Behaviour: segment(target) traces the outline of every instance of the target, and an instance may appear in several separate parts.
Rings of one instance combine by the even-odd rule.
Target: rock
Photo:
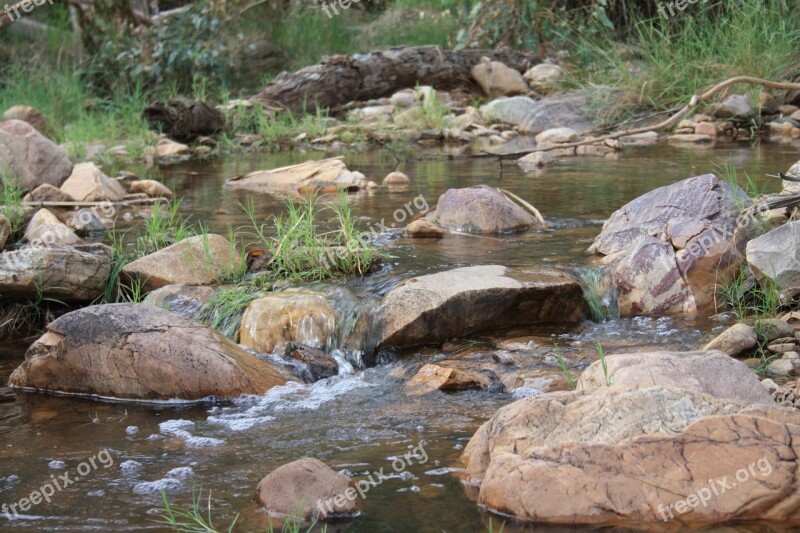
[[[532,89],[545,93],[549,92],[556,88],[563,75],[563,69],[557,65],[545,63],[540,63],[527,70],[523,76]]]
[[[609,256],[614,265],[613,274],[619,289],[620,307],[624,315],[696,314],[701,310],[713,306],[718,280],[737,271],[744,259],[734,240],[737,228],[749,226],[750,221],[747,217],[741,218],[738,205],[747,205],[749,201],[741,188],[731,189],[728,183],[710,174],[687,179],[652,191],[633,200],[612,214],[588,252]]]
[[[390,103],[396,108],[408,108],[413,106],[417,101],[417,97],[415,91],[411,89],[400,91],[394,94],[390,98]]]
[[[776,98],[770,93],[762,90],[759,95],[759,107],[762,114],[769,115],[774,114],[778,112],[778,102]]]
[[[51,131],[48,118],[38,110],[30,106],[18,105],[14,105],[3,113],[3,120],[20,120],[26,122],[32,126],[38,131],[44,135],[50,135]]]
[[[4,249],[5,245],[12,234],[12,228],[10,222],[6,216],[0,213],[0,253]]]
[[[696,125],[694,133],[700,135],[704,135],[712,138],[717,137],[718,134],[717,129],[715,124],[710,122],[703,122]]]
[[[234,189],[242,189],[263,192],[277,191],[310,193],[315,192],[335,192],[339,190],[358,190],[366,187],[367,181],[362,174],[349,171],[341,158],[334,158],[317,161],[309,161],[295,165],[264,171],[258,171],[232,178],[226,181],[226,187]]]
[[[555,157],[548,152],[533,152],[528,154],[517,160],[517,165],[526,170],[539,170],[548,166],[555,161]]]
[[[758,336],[769,342],[771,342],[784,337],[794,337],[794,329],[789,323],[781,319],[775,318],[770,319],[761,319],[758,323]]]
[[[333,309],[323,295],[309,291],[290,289],[284,291],[268,294],[250,303],[243,315],[240,330],[240,343],[261,353],[270,353],[283,350],[290,341],[317,348],[325,348],[333,335],[335,328],[335,317]]]
[[[772,379],[766,378],[762,380],[761,381],[761,385],[771,394],[776,391],[780,388]]]
[[[488,387],[493,381],[487,377],[476,372],[466,371],[435,364],[425,364],[406,385],[407,392],[412,395],[423,395],[436,390],[449,391],[456,391]]]
[[[142,303],[163,309],[171,312],[193,321],[197,320],[199,313],[205,304],[212,298],[216,291],[213,287],[205,286],[175,285],[168,285],[148,293]]]
[[[771,361],[767,368],[767,372],[772,375],[779,376],[786,376],[793,377],[800,374],[800,358],[794,357],[796,358],[782,358]]]
[[[361,510],[361,502],[355,489],[355,483],[350,477],[336,472],[317,459],[311,458],[303,458],[279,467],[267,475],[259,482],[256,492],[256,499],[268,512],[280,516],[291,516],[307,522],[327,518],[353,516]]]
[[[105,201],[118,202],[125,197],[126,191],[118,181],[107,176],[92,162],[76,164],[69,178],[61,187],[61,191],[78,201],[87,202],[101,202]]]
[[[383,181],[383,185],[390,188],[397,187],[397,188],[408,187],[411,183],[410,178],[404,173],[395,171],[390,173],[385,177]]]
[[[480,110],[484,119],[490,122],[502,122],[518,126],[522,124],[529,115],[538,109],[537,101],[524,95],[504,98],[496,99],[481,107]]]
[[[189,146],[169,139],[161,139],[155,147],[156,155],[161,158],[169,158],[190,153],[191,151]]]
[[[41,245],[50,245],[54,244],[65,245],[77,244],[81,239],[69,227],[64,224],[50,211],[46,209],[39,209],[31,219],[26,229],[24,236],[29,243],[33,243]]]
[[[226,126],[225,117],[221,111],[202,101],[185,98],[175,98],[165,101],[155,100],[148,105],[143,112],[144,116],[151,128],[178,140],[189,142],[201,136],[208,136],[224,131]]]
[[[494,61],[489,61],[484,58],[481,62],[473,67],[471,71],[472,77],[481,88],[485,94],[491,98],[495,98],[499,96],[510,96],[528,93],[528,87],[521,73],[511,68],[500,62]]]
[[[382,300],[380,312],[382,324],[380,346],[406,347],[445,340],[487,330],[495,331],[504,327],[546,322],[559,323],[578,321],[583,305],[582,289],[574,279],[558,271],[545,269],[526,271],[514,270],[498,265],[486,265],[455,269],[408,279],[389,292]]]
[[[713,142],[714,138],[708,135],[694,134],[685,134],[678,134],[672,135],[667,138],[670,143],[677,143],[702,144],[709,143]]]
[[[755,118],[756,113],[746,96],[740,95],[731,95],[715,108],[712,114],[718,118],[733,118],[746,119]]]
[[[130,188],[130,193],[145,193],[148,197],[153,198],[161,197],[169,199],[173,198],[173,192],[163,184],[154,180],[142,180],[131,183]]]
[[[29,124],[19,120],[7,120],[0,123],[0,166],[5,166],[14,180],[14,184],[24,190],[31,190],[45,183],[58,187],[70,176],[73,166],[62,149],[50,141]]]
[[[480,185],[461,189],[450,189],[439,197],[435,210],[425,216],[425,219],[448,230],[471,233],[506,233],[524,230],[538,225],[537,219],[527,211],[509,199],[495,188],[485,185]]]
[[[337,361],[331,356],[320,349],[293,342],[287,343],[284,356],[288,359],[302,362],[307,366],[310,379],[305,381],[311,383],[338,375],[339,367]]]
[[[535,140],[538,145],[549,145],[567,143],[577,140],[578,134],[573,129],[565,127],[558,128],[554,128],[546,130],[536,135]]]
[[[798,465],[800,413],[769,406],[750,406],[689,391],[655,387],[637,390],[599,390],[556,393],[523,399],[502,408],[477,431],[462,454],[468,481],[481,484],[477,502],[492,511],[543,524],[626,528],[672,520],[680,530],[741,521],[771,521],[779,528],[800,524],[800,506],[795,495],[798,489]]]
[[[769,129],[770,139],[779,142],[796,139],[800,138],[800,129],[793,122],[777,120],[769,123]]]
[[[435,224],[424,219],[419,219],[410,223],[406,228],[407,234],[413,237],[427,237],[439,238],[449,233],[448,231]]]
[[[770,352],[776,354],[785,354],[784,355],[794,354],[797,346],[794,342],[777,342],[779,343],[770,344],[766,347]]]
[[[760,285],[772,282],[776,284],[779,290],[788,297],[792,297],[800,293],[800,221],[791,221],[748,242],[746,248],[746,257],[752,271]]]
[[[23,201],[31,203],[40,202],[72,202],[76,200],[55,186],[48,184],[44,184],[37,187],[32,191],[28,193],[23,197]]]
[[[657,132],[650,132],[646,132],[627,136],[619,138],[619,142],[624,145],[649,145],[658,142],[659,136]]]
[[[7,251],[0,254],[0,293],[4,296],[35,300],[44,297],[59,300],[67,303],[92,301],[103,294],[111,268],[112,249],[102,244],[89,244],[72,246],[57,245],[47,246],[38,246],[28,245],[12,252]]]
[[[212,330],[194,323],[167,311],[143,304],[112,304],[87,307],[64,315],[49,324],[46,333],[29,348],[24,361],[12,374],[9,383],[12,387],[42,391],[86,394],[115,398],[145,400],[165,400],[174,399],[197,400],[209,397],[233,398],[243,394],[262,394],[274,386],[285,384],[288,378],[267,363],[256,358]]]
[[[764,389],[755,373],[745,364],[720,351],[697,351],[693,352],[661,352],[621,354],[606,356],[607,370],[603,370],[602,361],[595,361],[582,374],[578,382],[577,389],[589,389],[607,388],[610,381],[612,388],[636,386],[648,387],[653,386],[684,389],[709,395],[718,398],[750,404],[760,404],[771,405],[773,401],[769,393]]]
[[[228,275],[240,268],[242,259],[236,252],[226,238],[215,234],[206,234],[187,238],[180,242],[129,263],[122,268],[122,275],[128,281],[139,280],[144,293],[172,284],[195,285],[210,285],[217,284]]]
[[[758,344],[758,339],[755,330],[747,324],[739,323],[727,329],[706,345],[703,349],[708,351],[715,350],[719,350],[732,357],[736,357],[744,354],[756,348]]]

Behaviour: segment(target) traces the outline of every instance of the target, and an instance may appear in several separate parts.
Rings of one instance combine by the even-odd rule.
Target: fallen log
[[[470,70],[484,57],[501,62],[514,69],[523,72],[540,61],[536,55],[506,50],[482,50],[478,49],[453,51],[436,46],[415,46],[348,56],[339,55],[327,57],[319,64],[304,68],[294,73],[283,72],[250,101],[269,107],[277,107],[297,113],[323,108],[333,111],[349,102],[386,97],[399,90],[420,85],[429,85],[441,91],[464,87],[479,94],[479,89],[472,79]]]

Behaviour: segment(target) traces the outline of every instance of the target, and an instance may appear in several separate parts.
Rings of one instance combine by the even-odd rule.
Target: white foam
[[[194,472],[191,467],[176,467],[171,470],[167,473],[167,477],[179,479],[185,479],[193,476]]]
[[[58,470],[62,470],[66,468],[66,466],[65,462],[58,460],[51,460],[48,464],[49,468]]]
[[[159,494],[162,490],[167,491],[181,487],[181,481],[173,478],[165,478],[156,481],[139,483],[133,487],[133,492],[136,494],[140,494],[144,495],[149,494]]]

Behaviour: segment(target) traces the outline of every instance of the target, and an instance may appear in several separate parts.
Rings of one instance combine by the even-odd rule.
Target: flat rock
[[[582,374],[578,382],[578,389],[590,389],[607,388],[610,381],[612,388],[636,386],[654,386],[685,389],[724,399],[750,404],[772,405],[773,401],[770,395],[762,385],[754,372],[745,364],[720,351],[697,351],[695,352],[654,352],[610,355],[606,357],[607,370],[603,370],[602,361],[595,361]]]
[[[169,199],[173,198],[173,192],[162,183],[154,180],[140,180],[130,183],[130,193],[145,193],[148,197],[153,198],[163,197]]]
[[[12,374],[9,383],[13,387],[40,391],[87,394],[113,398],[148,400],[186,399],[195,400],[213,396],[230,398],[245,394],[262,394],[274,386],[285,384],[289,378],[267,363],[256,358],[212,330],[191,322],[173,313],[144,304],[112,304],[88,307],[63,315],[48,325],[46,333],[28,349],[24,361]]]
[[[349,190],[365,188],[368,184],[363,174],[349,171],[341,158],[334,158],[317,161],[311,161],[271,170],[253,172],[226,180],[226,187],[234,189],[241,189],[265,192],[334,192],[338,190]]]
[[[447,391],[455,391],[485,388],[493,382],[490,378],[477,372],[461,370],[438,364],[425,364],[406,385],[407,392],[412,395],[423,395],[436,390]]]
[[[542,524],[560,524],[625,527],[674,520],[665,526],[683,529],[737,521],[766,521],[782,527],[800,524],[800,502],[797,458],[800,450],[800,412],[765,405],[751,406],[685,390],[652,387],[644,389],[601,389],[547,394],[518,401],[502,408],[477,431],[462,454],[467,482],[480,485],[478,503],[493,511]],[[735,489],[713,493],[708,480],[727,480],[729,488],[738,474]]]
[[[480,185],[461,189],[450,189],[440,196],[434,211],[425,216],[426,220],[451,231],[474,233],[508,233],[527,229],[540,225],[535,217],[495,188],[485,185]]]
[[[0,122],[0,165],[5,166],[13,177],[16,185],[24,190],[31,190],[45,183],[58,187],[69,177],[74,166],[68,159],[64,150],[42,135],[35,127],[24,121],[12,119]]]
[[[461,268],[408,279],[388,293],[382,300],[380,314],[382,322],[381,346],[405,347],[440,341],[476,332],[535,323],[571,323],[578,320],[584,305],[582,291],[576,280],[558,271],[546,269],[537,269],[528,271],[514,270],[498,265],[487,265]]]
[[[70,246],[63,245],[39,246],[30,245],[14,251],[7,251],[0,254],[0,292],[5,296],[35,300],[41,297],[51,298],[65,302],[88,302],[102,295],[111,269],[112,249],[102,243]]]

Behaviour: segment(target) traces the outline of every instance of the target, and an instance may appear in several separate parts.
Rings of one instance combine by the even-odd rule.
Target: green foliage
[[[747,269],[742,269],[735,275],[719,283],[717,287],[717,293],[721,301],[721,307],[732,312],[737,321],[743,321],[749,318],[757,320],[776,317],[788,303],[783,301],[780,293],[780,289],[776,282],[768,279],[758,284],[748,273]]]
[[[23,195],[23,191],[14,185],[14,181],[7,171],[0,169],[0,209],[0,214],[4,215],[8,220],[11,226],[11,238],[21,233],[26,220],[26,216],[21,204]]]
[[[613,378],[610,378],[608,372],[608,367],[605,353],[603,348],[599,341],[596,344],[596,348],[605,378],[606,386],[610,388],[613,384]]]
[[[556,345],[555,347],[557,359],[562,372],[562,374],[567,381],[569,385],[570,389],[575,389],[577,384],[577,380],[570,370],[567,362],[562,353],[560,348]]]
[[[258,245],[265,247],[271,259],[267,267],[272,277],[284,277],[296,280],[319,280],[334,276],[366,274],[375,259],[375,253],[367,239],[361,239],[362,234],[356,227],[346,193],[340,193],[336,203],[320,208],[316,198],[310,196],[300,203],[290,200],[287,204],[287,214],[273,216],[274,237],[270,235],[268,225],[259,221],[252,202],[243,207],[250,221]],[[326,221],[322,218],[326,213],[330,215]]]
[[[204,304],[199,313],[197,320],[215,329],[233,341],[238,343],[241,322],[244,311],[251,302],[262,295],[253,285],[247,284],[241,286],[217,290],[210,300]]]

